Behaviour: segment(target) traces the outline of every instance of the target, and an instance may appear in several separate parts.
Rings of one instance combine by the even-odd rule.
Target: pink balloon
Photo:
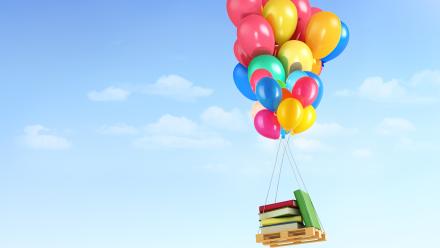
[[[272,74],[268,71],[264,69],[257,69],[252,75],[250,79],[250,82],[252,90],[255,92],[256,88],[256,86],[259,80],[265,77],[269,77],[272,78]]]
[[[275,40],[273,31],[271,26],[267,20],[263,17],[258,15],[249,15],[240,22],[238,29],[237,34],[239,45],[243,50],[248,57],[253,58],[259,55],[267,54],[271,56],[274,52],[275,46]]]
[[[316,99],[318,95],[319,91],[318,85],[315,80],[311,77],[301,77],[295,84],[292,91],[292,96],[297,99],[301,102],[304,108],[312,104]]]
[[[231,20],[235,26],[238,26],[241,20],[247,16],[253,14],[261,14],[262,6],[262,0],[227,0],[227,9],[228,15]]]
[[[298,21],[296,30],[292,38],[298,40],[305,41],[305,35],[308,23],[312,15],[312,11],[311,6],[309,0],[292,0],[292,1],[295,5],[297,7],[298,17]]]
[[[263,136],[270,139],[278,139],[280,136],[280,125],[274,113],[266,109],[259,111],[256,115],[254,119],[254,125],[258,133]]]
[[[236,58],[240,63],[246,67],[248,67],[249,63],[251,62],[251,58],[247,56],[243,50],[240,46],[238,40],[234,42],[234,54]]]
[[[312,7],[312,15],[316,14],[317,13],[322,11],[323,10],[317,7]]]

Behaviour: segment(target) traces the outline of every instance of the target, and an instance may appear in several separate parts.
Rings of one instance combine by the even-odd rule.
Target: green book
[[[298,209],[288,207],[284,207],[286,208],[283,208],[259,214],[259,219],[262,220],[272,218],[285,217],[292,216],[296,216],[300,215],[300,213]]]
[[[265,219],[260,221],[261,226],[267,226],[280,224],[292,222],[302,222],[303,220],[301,216],[295,216],[291,217],[287,217],[273,218]]]
[[[296,190],[294,193],[299,209],[304,220],[304,223],[306,227],[314,227],[318,229],[321,229],[321,225],[320,225],[318,216],[315,209],[313,205],[310,197],[308,193],[301,190]]]

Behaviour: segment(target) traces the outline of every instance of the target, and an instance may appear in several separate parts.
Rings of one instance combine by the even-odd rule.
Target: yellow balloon
[[[311,71],[314,63],[314,58],[310,49],[304,42],[296,40],[290,40],[283,44],[278,53],[278,57],[282,63],[284,67],[287,75],[294,71],[298,70],[307,71]]]
[[[287,98],[281,102],[277,110],[277,117],[280,124],[286,131],[293,131],[300,123],[302,119],[303,106],[302,105],[297,99],[291,98]]]
[[[290,39],[295,32],[298,20],[298,16],[297,9],[294,3],[290,0],[269,0],[265,5],[263,9],[263,15],[266,20],[270,23],[274,32],[276,43],[281,45]]]
[[[315,59],[314,63],[313,64],[311,72],[315,73],[316,75],[320,75],[322,71],[322,61],[318,59]]]
[[[320,59],[324,58],[332,52],[337,46],[339,42],[341,36],[342,28],[341,22],[338,16],[330,12],[322,11],[313,15],[308,24],[306,32],[305,40],[307,44],[310,48],[315,58]]]
[[[301,133],[307,130],[312,127],[315,122],[317,117],[316,112],[313,106],[312,107],[311,105],[305,108],[304,108],[302,116],[302,120],[301,120],[299,125],[294,129],[294,133],[296,134]]]

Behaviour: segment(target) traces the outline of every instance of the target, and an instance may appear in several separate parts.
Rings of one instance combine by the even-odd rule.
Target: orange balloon
[[[315,73],[316,75],[320,75],[322,71],[322,61],[318,59],[315,59],[315,60],[312,67],[311,72]]]
[[[286,88],[282,88],[282,100],[284,100],[288,98],[293,98],[293,97],[290,91]]]
[[[308,24],[306,32],[306,43],[310,48],[312,52],[314,57],[318,59],[322,59],[331,53],[337,46],[339,42],[341,36],[342,30],[342,26],[341,21],[338,16],[330,12],[325,11],[321,11],[313,15]]]

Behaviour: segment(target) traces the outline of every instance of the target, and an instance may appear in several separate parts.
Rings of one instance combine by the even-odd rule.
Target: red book
[[[288,200],[288,201],[281,202],[268,205],[262,206],[259,207],[259,212],[262,213],[278,209],[287,207],[296,208],[297,208],[297,206],[296,201],[292,200]]]

